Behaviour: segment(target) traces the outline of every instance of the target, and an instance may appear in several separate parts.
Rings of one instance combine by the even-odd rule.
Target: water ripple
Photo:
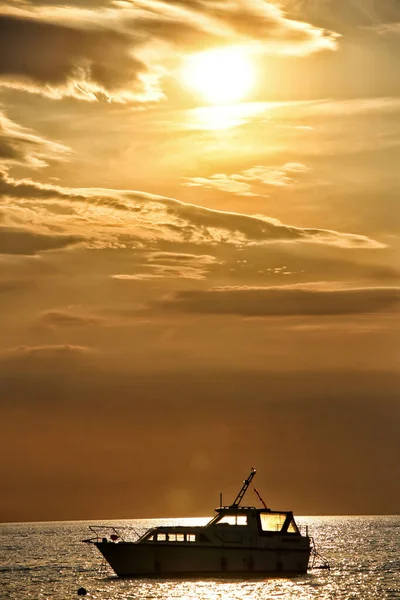
[[[77,589],[82,586],[88,590],[87,600],[240,600],[400,600],[399,570],[400,566],[399,517],[314,517],[298,519],[300,523],[308,525],[321,553],[328,558],[332,566],[331,572],[313,571],[307,575],[291,579],[279,578],[235,580],[222,579],[204,580],[171,580],[119,579],[107,571],[100,572],[101,560],[95,549],[79,543],[87,534],[87,523],[0,524],[0,546],[1,600],[64,600],[77,597]],[[157,522],[136,521],[112,523],[116,525],[133,525],[137,528],[152,526]],[[156,524],[169,522],[165,520]]]

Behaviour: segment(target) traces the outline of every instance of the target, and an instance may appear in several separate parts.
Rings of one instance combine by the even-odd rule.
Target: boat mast
[[[233,508],[237,508],[240,504],[250,484],[256,473],[256,469],[252,467],[249,477],[243,482],[243,485],[237,496],[231,506]]]

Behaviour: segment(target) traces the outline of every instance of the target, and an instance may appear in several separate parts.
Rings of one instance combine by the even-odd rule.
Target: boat
[[[313,542],[307,531],[304,536],[300,531],[291,511],[279,511],[268,509],[255,487],[254,489],[263,507],[242,506],[242,501],[257,471],[253,467],[233,503],[228,506],[222,506],[222,494],[219,508],[215,509],[215,516],[204,526],[179,525],[152,527],[134,541],[125,540],[118,527],[107,527],[108,535],[99,534],[106,528],[99,526],[91,527],[96,536],[83,541],[96,547],[118,577],[162,577],[229,577],[282,575],[287,576],[307,573]]]

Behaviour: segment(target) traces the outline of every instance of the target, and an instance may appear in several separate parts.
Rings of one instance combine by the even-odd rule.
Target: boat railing
[[[229,505],[225,506],[221,506],[215,509],[216,512],[218,512],[237,513],[245,512],[250,510],[254,511],[258,509],[254,506],[244,506]]]
[[[102,541],[111,542],[125,542],[129,541],[132,542],[136,541],[142,537],[143,533],[131,526],[94,525],[90,525],[89,529],[93,534],[93,536],[87,539],[81,540],[86,543],[98,543]]]
[[[329,561],[325,558],[317,551],[315,543],[314,538],[310,536],[311,556],[311,562],[310,569],[327,569],[330,573],[330,565]]]

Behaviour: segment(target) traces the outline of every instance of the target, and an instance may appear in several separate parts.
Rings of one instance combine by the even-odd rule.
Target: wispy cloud
[[[376,25],[386,22],[398,21],[400,18],[400,11],[398,0],[290,0],[286,3],[292,14],[301,18],[315,19],[319,22],[329,23],[330,27],[340,27],[341,31],[345,27],[351,27],[352,29]]]
[[[140,272],[128,274],[116,274],[111,276],[112,278],[127,281],[132,280],[149,281],[159,279],[185,279],[200,280],[205,279],[212,265],[219,263],[214,256],[208,255],[199,255],[184,253],[162,252],[152,252],[147,254],[147,261],[141,267]]]
[[[171,264],[179,264],[183,265],[188,264],[202,266],[215,264],[217,261],[215,257],[211,255],[199,255],[187,253],[173,252],[149,252],[147,255],[148,262],[164,263]]]
[[[40,318],[40,324],[46,327],[57,328],[78,328],[92,326],[97,326],[102,323],[102,318],[91,315],[81,314],[75,312],[60,310],[51,310],[42,314]]]
[[[190,290],[180,291],[163,300],[153,304],[157,307],[182,312],[209,314],[249,316],[257,316],[340,315],[379,312],[400,309],[400,288],[396,287],[343,288],[325,287],[319,284],[309,285],[278,286],[261,288],[247,287],[225,287],[206,290]]]
[[[306,173],[311,170],[302,163],[287,163],[281,166],[268,166],[258,165],[242,171],[236,174],[215,174],[208,178],[200,177],[188,178],[183,185],[191,187],[203,187],[207,189],[215,189],[243,196],[257,196],[261,194],[255,192],[252,187],[253,183],[276,187],[285,187],[295,184],[297,181],[296,177],[300,174]]]
[[[55,344],[51,345],[41,345],[21,346],[0,352],[0,360],[12,364],[17,368],[23,365],[32,367],[34,369],[38,368],[41,364],[47,369],[53,366],[51,363],[58,361],[66,367],[78,359],[83,356],[89,355],[92,351],[89,347],[79,345],[63,344]]]
[[[12,121],[0,110],[0,169],[16,165],[23,165],[32,168],[38,168],[47,166],[49,162],[59,160],[64,160],[71,154],[71,150],[66,146],[46,139],[37,135],[28,129],[21,126]]]
[[[206,278],[207,271],[204,269],[200,269],[186,266],[176,267],[161,265],[153,265],[148,272],[141,272],[130,274],[116,274],[111,276],[113,279],[125,281],[151,281],[159,279],[178,279],[201,280]]]
[[[390,35],[388,34],[396,35],[400,35],[400,21],[397,22],[381,23],[365,27],[364,29],[374,32],[381,35]],[[400,13],[399,15],[399,20],[400,18]]]

